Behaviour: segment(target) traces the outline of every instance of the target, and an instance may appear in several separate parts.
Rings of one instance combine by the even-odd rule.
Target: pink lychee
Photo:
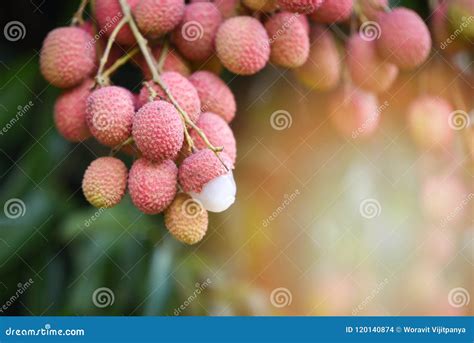
[[[311,13],[318,9],[322,5],[324,1],[322,0],[278,0],[278,4],[283,10],[291,12],[306,13],[306,14]]]
[[[353,6],[353,0],[325,0],[318,9],[315,10],[310,16],[311,19],[319,23],[332,23],[341,22],[347,20],[350,16],[352,12]]]
[[[183,17],[185,6],[184,0],[140,0],[134,9],[133,12],[135,18],[138,26],[143,34],[150,37],[155,38],[159,37],[173,30],[179,23]]]
[[[164,59],[163,66],[163,71],[172,71],[177,72],[184,76],[189,76],[191,72],[189,67],[187,63],[183,58],[174,48],[170,47]],[[149,69],[148,65],[142,55],[140,55],[132,60],[139,66],[143,73],[145,79],[151,79],[152,75]],[[157,61],[160,59],[162,52],[162,45],[156,45],[152,50],[153,55]]]

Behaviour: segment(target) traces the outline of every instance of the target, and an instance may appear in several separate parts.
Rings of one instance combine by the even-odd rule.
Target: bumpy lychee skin
[[[182,147],[184,138],[184,127],[178,112],[172,104],[164,101],[154,101],[146,104],[138,110],[133,121],[133,136],[135,143],[144,156],[153,161],[160,161],[174,158]]]
[[[164,217],[165,225],[172,235],[179,241],[190,245],[198,243],[205,236],[208,226],[208,213],[200,203],[185,193],[179,193],[168,208],[164,211]]]
[[[237,16],[226,20],[220,27],[217,33],[215,42],[217,55],[225,67],[233,73],[243,75],[249,75],[254,74],[264,68],[269,59],[270,53],[269,39],[265,29],[261,23],[256,19],[248,16]]]
[[[163,71],[172,71],[177,72],[186,77],[191,74],[190,68],[187,63],[179,53],[174,49],[170,47],[164,59],[163,67]],[[153,79],[150,71],[148,65],[142,55],[141,55],[133,59],[135,63],[139,66],[143,73],[145,79]],[[159,60],[161,55],[162,49],[161,45],[156,45],[158,46],[153,47],[152,52],[156,60]]]
[[[162,75],[162,79],[177,102],[188,115],[193,122],[196,122],[200,114],[201,102],[197,91],[190,81],[178,73],[174,72],[164,72]],[[142,105],[149,101],[150,91],[146,84],[140,91],[139,100],[139,105]],[[155,90],[159,98],[169,101],[169,100],[162,88],[154,83],[147,83]]]
[[[396,65],[386,62],[379,57],[376,50],[376,45],[375,41],[369,41],[365,39],[359,34],[354,34],[349,40],[347,46],[347,64],[353,83],[366,90],[378,93],[383,92],[389,89],[395,80],[398,74],[398,68]]]
[[[239,6],[239,0],[191,0],[191,3],[206,2],[210,2],[212,3],[218,8],[222,15],[225,19],[236,15],[238,4]]]
[[[387,0],[358,0],[358,4],[363,14],[370,20],[375,20],[380,13],[384,11],[384,9],[389,7],[389,1]]]
[[[330,23],[341,22],[347,20],[350,16],[352,12],[353,4],[353,0],[325,0],[318,9],[315,10],[310,16],[311,19],[319,23]]]
[[[407,70],[416,68],[426,61],[429,55],[431,48],[431,38],[430,33],[426,25],[416,12],[405,8],[397,8],[388,13],[382,13],[376,18],[380,26],[380,37],[376,40],[378,52],[382,58],[389,62],[396,64],[399,68]]]
[[[69,141],[74,142],[79,142],[89,138],[91,134],[86,122],[86,101],[91,92],[94,82],[93,80],[88,79],[79,86],[63,93],[57,99],[54,108],[54,121],[57,129],[62,136]]]
[[[95,14],[98,24],[98,32],[104,32],[108,37],[113,31],[123,17],[124,16],[122,12],[119,0],[95,0]],[[133,45],[136,41],[128,24],[127,23],[119,32],[116,38],[117,43],[125,45]],[[132,10],[136,7],[140,0],[126,0]]]
[[[344,85],[337,89],[330,96],[328,102],[328,111],[330,119],[337,130],[344,136],[348,138],[363,138],[371,136],[377,128],[380,120],[380,116],[377,99],[374,94],[366,92],[350,85]]]
[[[140,0],[134,9],[133,12],[135,18],[138,26],[145,35],[153,38],[157,38],[174,29],[179,23],[183,17],[185,6],[184,0]]]
[[[212,145],[219,147],[223,147],[225,152],[228,156],[233,164],[235,164],[236,158],[236,141],[233,133],[226,121],[216,114],[210,112],[202,113],[197,123],[197,125],[205,134]],[[197,149],[205,149],[206,145],[200,136],[193,130],[190,132]]]
[[[197,91],[201,102],[201,109],[203,113],[207,111],[215,113],[222,117],[226,122],[230,122],[235,117],[236,109],[236,102],[233,93],[223,80],[211,72],[205,71],[198,71],[189,76],[189,81],[193,84]]]
[[[167,160],[160,163],[156,163],[143,158],[140,158],[134,162],[130,170],[128,181],[128,188],[133,204],[141,211],[146,214],[153,215],[163,212],[172,202],[177,192],[177,177],[178,169],[173,161]]]
[[[194,3],[186,6],[182,21],[173,33],[173,41],[183,56],[192,61],[203,61],[209,58],[214,52],[214,42],[217,31],[222,21],[222,15],[214,4],[210,3]]]
[[[48,34],[43,43],[40,56],[40,68],[45,79],[53,85],[60,88],[68,88],[78,85],[92,73],[95,68],[96,54],[94,46],[90,44],[93,40],[92,36],[84,30],[78,27],[62,27],[53,30]]]
[[[324,1],[322,0],[278,0],[279,6],[284,10],[291,12],[303,13],[308,14],[313,12],[321,6]]]
[[[308,60],[300,67],[293,70],[296,76],[307,88],[324,91],[332,89],[338,84],[341,73],[341,68],[340,57],[333,37],[327,29],[321,26],[313,26],[310,39],[311,45]]]
[[[91,93],[87,100],[86,118],[88,126],[92,134],[101,144],[113,147],[123,142],[129,137],[131,133],[133,117],[135,112],[134,97],[130,91],[124,88],[116,86],[107,86],[96,90]]]
[[[453,131],[449,125],[449,118],[453,110],[452,106],[445,100],[441,98],[426,95],[418,98],[408,107],[408,121],[411,133],[415,141],[420,147],[425,149],[447,147],[452,143],[453,137]]]
[[[127,183],[127,169],[124,163],[119,159],[112,157],[100,157],[92,162],[88,167],[85,172],[82,183],[82,189],[86,199],[92,205],[98,208],[109,208],[118,204],[124,196]]]
[[[270,12],[276,10],[278,6],[277,1],[278,0],[243,0],[243,4],[252,10],[257,11],[266,12]]]
[[[286,12],[281,12],[271,17],[265,24],[265,27],[270,38],[271,51],[270,60],[277,65],[289,68],[295,68],[301,66],[307,61],[309,53],[309,36],[302,22],[298,20],[294,13]]]

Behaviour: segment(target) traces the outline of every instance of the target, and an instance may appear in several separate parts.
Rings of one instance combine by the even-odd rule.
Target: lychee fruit
[[[322,5],[324,1],[322,0],[278,0],[278,4],[283,10],[291,12],[304,13],[306,14],[311,13],[318,9]]]
[[[395,80],[398,74],[398,66],[384,61],[378,56],[375,41],[365,39],[359,34],[354,34],[349,40],[347,44],[347,63],[351,78],[354,84],[368,91],[378,93],[383,92],[389,89]]]
[[[236,158],[236,141],[233,133],[226,121],[216,114],[210,112],[206,112],[202,113],[197,123],[197,125],[205,134],[211,144],[217,147],[223,147],[225,152],[234,166]],[[206,144],[194,129],[190,134],[197,149],[202,149],[206,148]]]
[[[169,160],[165,160],[159,163],[150,161],[144,158],[140,158],[134,162],[129,172],[128,185],[130,196],[134,205],[141,211],[146,214],[153,215],[163,212],[172,202],[177,192],[177,179],[178,169],[174,163]]]
[[[157,162],[168,159],[173,159],[182,147],[184,138],[184,126],[181,117],[173,105],[164,101],[154,101],[146,104],[138,110],[133,119],[133,137],[136,145],[144,157]]]
[[[209,149],[204,149],[196,152],[184,160],[179,169],[178,175],[179,181],[184,191],[200,202],[206,210],[213,212],[222,212],[231,206],[235,202],[236,187],[232,172],[233,166],[228,156],[223,152],[219,154],[220,159]]]
[[[132,126],[133,117],[135,112],[134,97],[130,91],[124,88],[116,86],[107,86],[96,90],[91,93],[87,99],[86,118],[88,126],[92,134],[101,144],[112,147],[120,144],[130,137]]]
[[[308,58],[309,52],[309,37],[305,27],[300,20],[297,20],[298,14],[287,12],[281,12],[271,17],[265,24],[265,27],[270,38],[271,53],[270,58],[271,62],[282,67],[295,68],[304,64]]]
[[[191,3],[206,2],[210,2],[214,4],[219,10],[223,18],[228,18],[236,15],[237,9],[238,6],[240,1],[238,0],[191,0]]]
[[[127,169],[124,163],[119,159],[112,157],[100,157],[93,161],[88,167],[85,172],[82,183],[82,189],[85,197],[90,204],[98,208],[109,208],[118,204],[124,196],[127,183]]]
[[[462,35],[468,39],[468,40],[474,38],[474,0],[453,0],[449,2],[449,8],[448,13],[452,28],[460,30]]]
[[[243,0],[243,4],[249,8],[254,11],[267,12],[271,12],[277,9],[278,5],[276,0]]]
[[[270,53],[269,38],[263,25],[255,18],[247,16],[237,16],[226,20],[220,27],[217,33],[215,42],[217,55],[225,67],[233,73],[243,75],[249,75],[254,74],[264,68],[269,59]]]
[[[347,84],[340,87],[331,94],[328,100],[328,111],[331,121],[335,127],[341,134],[347,138],[367,137],[373,134],[379,124],[380,116],[377,99],[374,94],[366,92],[351,85]]]
[[[186,77],[190,75],[191,73],[190,69],[187,63],[179,53],[174,49],[170,47],[166,54],[166,57],[164,57],[163,67],[163,71],[172,71],[177,72]],[[147,63],[142,55],[140,55],[132,60],[139,66],[143,73],[145,79],[152,79],[152,75],[150,71]],[[156,60],[159,60],[162,52],[162,45],[158,45],[152,48],[152,53]]]
[[[164,217],[165,225],[172,235],[181,242],[192,245],[198,243],[205,236],[208,226],[208,213],[200,203],[185,193],[179,193],[168,208],[164,211]]]
[[[45,79],[53,85],[60,88],[68,88],[78,85],[90,75],[92,74],[95,68],[96,58],[96,52],[92,43],[94,38],[84,30],[78,27],[62,27],[55,29],[48,33],[43,43],[40,55],[40,68]]]
[[[347,20],[350,16],[352,12],[353,6],[353,0],[324,0],[320,7],[316,9],[312,14],[311,12],[310,18],[316,22],[321,23],[327,23],[325,24],[341,22]]]
[[[79,142],[89,138],[91,134],[86,122],[86,109],[87,99],[91,92],[94,82],[93,80],[88,79],[79,86],[70,90],[66,91],[57,98],[54,108],[54,121],[57,129],[64,138],[72,142]]]
[[[186,6],[183,18],[179,25],[173,33],[172,39],[175,44],[184,57],[192,61],[203,61],[209,58],[214,52],[214,42],[217,31],[222,21],[222,15],[214,4],[210,3],[194,3]]]
[[[371,20],[375,20],[379,14],[379,13],[384,11],[385,9],[389,7],[389,1],[387,0],[358,0],[358,5],[361,11],[367,19]]]
[[[190,76],[189,80],[194,86],[198,93],[201,103],[201,108],[202,112],[212,112],[222,117],[226,122],[230,122],[234,118],[236,111],[236,102],[233,93],[223,80],[211,72],[205,71],[197,71]]]
[[[431,38],[430,33],[426,25],[416,12],[406,8],[399,7],[388,13],[383,12],[377,17],[377,21],[380,26],[380,37],[376,40],[378,52],[383,59],[396,65],[400,68],[405,70],[413,69],[421,65],[428,58],[431,48]]]
[[[111,34],[124,16],[120,5],[119,0],[95,0],[95,14],[98,24],[98,32],[103,32],[107,37]],[[118,33],[115,41],[120,44],[129,46],[135,44],[136,40],[128,24],[126,24]],[[126,0],[132,11],[133,11],[135,7],[141,0]]]
[[[452,35],[451,25],[448,16],[448,2],[442,1],[437,4],[437,5],[433,11],[431,18],[431,29],[433,36],[434,41],[439,48],[443,51],[450,53],[455,53],[463,48],[463,39],[452,39],[451,35]]]
[[[408,109],[408,121],[410,130],[415,141],[420,147],[425,149],[447,147],[452,143],[453,137],[453,131],[450,127],[450,116],[453,111],[452,106],[444,99],[427,95],[424,95],[414,100]]]
[[[162,80],[179,105],[188,115],[193,122],[196,122],[200,114],[201,102],[197,91],[190,81],[178,73],[174,72],[164,72],[162,75]],[[148,86],[144,85],[141,90],[139,96],[139,105],[142,105],[149,101],[150,95],[150,90]],[[167,101],[170,101],[161,87],[153,82],[148,82],[148,84],[156,93],[159,99],[163,99]]]
[[[321,26],[314,26],[311,31],[310,39],[311,43],[309,56],[306,62],[300,67],[294,69],[295,76],[308,88],[324,91],[336,87],[339,81],[341,73],[341,63],[339,53],[334,39],[330,32]]]
[[[185,6],[184,0],[140,0],[134,9],[133,12],[136,22],[142,33],[149,37],[156,38],[161,36],[168,32],[172,31],[179,23],[183,17]]]

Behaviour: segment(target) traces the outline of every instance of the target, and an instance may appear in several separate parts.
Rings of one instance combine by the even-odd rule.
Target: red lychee
[[[159,37],[172,30],[177,26],[183,17],[185,6],[184,0],[140,0],[134,9],[133,12],[135,18],[138,26],[143,34],[150,37],[155,38]]]
[[[278,0],[278,3],[281,8],[286,11],[293,12],[304,13],[308,14],[313,12],[319,8],[323,3],[323,2],[328,0]]]
[[[310,16],[311,19],[319,23],[332,23],[341,22],[347,20],[350,16],[352,12],[353,6],[353,0],[325,0],[318,9],[315,10]]]
[[[164,59],[163,66],[163,71],[172,71],[177,72],[184,76],[189,76],[191,72],[189,67],[187,63],[179,53],[174,49],[170,47]],[[139,57],[134,58],[134,62],[139,66],[143,73],[145,79],[153,79],[147,63],[142,55],[137,56]],[[152,48],[152,53],[156,60],[159,60],[162,52],[162,48],[160,44]]]

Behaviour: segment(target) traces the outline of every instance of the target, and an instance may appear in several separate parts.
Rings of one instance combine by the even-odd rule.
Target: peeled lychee
[[[183,58],[177,51],[170,47],[164,59],[163,66],[163,71],[172,71],[177,72],[184,76],[189,76],[191,72],[189,66]],[[147,63],[142,55],[134,58],[134,62],[139,66],[143,73],[145,79],[153,79]],[[162,52],[162,46],[158,45],[152,48],[152,53],[157,61],[159,60]]]
[[[247,16],[237,16],[226,20],[220,27],[217,33],[215,42],[217,55],[225,67],[235,74],[248,75],[254,74],[264,68],[269,59],[270,53],[269,38],[263,26],[257,19]]]
[[[134,9],[133,12],[135,18],[138,26],[143,34],[150,37],[155,38],[159,37],[172,30],[177,26],[183,17],[185,5],[184,0],[140,0]]]
[[[86,120],[89,128],[92,134],[101,144],[112,147],[120,144],[130,137],[132,126],[133,117],[135,113],[134,96],[130,91],[124,88],[116,86],[107,86],[96,90],[91,93],[87,100]]]
[[[200,203],[185,193],[178,193],[169,207],[165,210],[164,215],[165,225],[173,236],[180,241],[187,244],[195,244],[202,240],[208,228],[208,213]]]
[[[283,67],[291,68],[295,68],[304,64],[308,58],[310,46],[309,45],[309,37],[303,23],[298,18],[298,14],[287,12],[281,12],[271,17],[265,24],[265,27],[270,38],[271,53],[270,58],[271,62]]]
[[[376,40],[378,51],[382,58],[387,61],[397,65],[400,69],[412,69],[417,67],[423,63],[428,58],[431,48],[431,38],[430,33],[426,25],[416,12],[409,9],[399,7],[388,13],[383,12],[377,17],[377,21],[380,26],[380,37]]]
[[[45,79],[53,85],[60,88],[68,88],[78,85],[94,71],[96,59],[96,52],[92,43],[94,38],[84,30],[78,27],[60,27],[49,32],[43,43],[40,56],[40,68]]]
[[[335,127],[341,134],[347,138],[367,137],[374,133],[380,121],[380,116],[377,99],[372,93],[368,93],[350,85],[343,85],[331,94],[328,100],[328,111],[330,119]]]
[[[234,118],[236,111],[236,102],[233,93],[223,80],[211,72],[205,71],[197,71],[190,76],[189,80],[194,86],[198,93],[201,103],[201,108],[202,112],[212,112],[217,114],[223,118],[226,122],[230,122]]]
[[[122,12],[119,0],[95,0],[95,14],[98,24],[98,32],[103,32],[107,37],[111,34],[124,16]],[[126,24],[119,32],[116,38],[117,43],[125,45],[133,45],[136,41],[128,24]],[[126,0],[133,12],[135,7],[141,0]]]
[[[334,39],[330,32],[325,28],[321,26],[313,26],[310,37],[311,45],[308,60],[300,67],[293,70],[296,76],[303,84],[309,88],[319,90],[328,90],[334,88],[339,82],[341,71],[341,63],[339,53]]]
[[[341,22],[347,20],[350,16],[352,12],[353,4],[353,0],[325,0],[318,9],[315,10],[310,16],[310,18],[319,23],[334,23]]]
[[[163,212],[172,202],[177,192],[177,176],[178,170],[174,162],[167,160],[160,163],[156,163],[143,158],[140,158],[134,162],[130,170],[128,181],[128,188],[133,204],[141,211],[146,214],[153,215]]]
[[[178,73],[174,72],[164,72],[162,75],[162,79],[168,89],[176,101],[180,106],[188,115],[193,122],[196,122],[200,114],[201,102],[196,89],[190,81]],[[150,95],[150,90],[148,86],[144,85],[141,90],[139,96],[139,105],[141,106],[149,101]],[[163,99],[169,102],[169,100],[162,88],[153,82],[147,82],[154,90],[157,93],[158,99]]]
[[[118,204],[124,196],[127,183],[127,169],[124,163],[119,159],[112,157],[100,157],[92,162],[88,167],[85,172],[82,183],[83,192],[88,202],[98,208],[109,208]]]
[[[408,107],[408,121],[411,132],[416,143],[422,148],[429,149],[435,147],[449,147],[453,139],[453,131],[450,126],[450,115],[453,111],[452,106],[445,100],[441,98],[426,95],[418,98]]]
[[[217,31],[222,21],[222,15],[214,4],[210,3],[194,3],[186,6],[182,21],[173,33],[173,41],[183,56],[192,61],[203,61],[209,58],[214,52],[214,42]]]
[[[277,0],[243,0],[243,4],[252,10],[257,11],[265,12],[269,12],[274,11],[277,7]]]
[[[354,34],[349,40],[347,46],[347,64],[353,83],[366,90],[378,93],[383,92],[389,89],[395,80],[398,74],[398,67],[381,59],[378,55],[376,49],[375,41],[366,40],[359,34]]]
[[[204,133],[212,145],[224,148],[223,152],[227,154],[233,164],[235,164],[236,156],[236,143],[234,135],[231,129],[224,119],[214,113],[206,112],[202,113],[197,123],[197,125]],[[202,149],[206,148],[206,145],[200,136],[199,136],[195,130],[191,131],[191,136],[197,149]]]
[[[375,20],[380,12],[382,12],[387,8],[389,7],[389,1],[387,0],[358,0],[358,7],[359,5],[361,11],[367,19],[371,20]]]
[[[88,79],[79,86],[63,93],[57,99],[54,108],[54,119],[56,127],[60,134],[66,139],[72,142],[79,142],[89,138],[91,134],[86,122],[86,101],[91,92],[94,82],[93,80]]]
[[[291,12],[306,13],[306,14],[311,13],[318,9],[322,5],[325,0],[278,0],[278,4],[283,10]]]
[[[149,159],[155,161],[160,161],[174,158],[182,147],[184,138],[184,126],[181,117],[173,105],[164,101],[154,101],[146,104],[138,110],[133,120],[133,136],[135,143],[144,156]]]
[[[236,187],[231,170],[233,166],[228,157],[225,153],[220,153],[221,160],[209,149],[204,149],[198,151],[185,159],[179,169],[178,177],[183,190],[201,203],[206,210],[213,212],[222,212],[232,205],[235,201]]]

